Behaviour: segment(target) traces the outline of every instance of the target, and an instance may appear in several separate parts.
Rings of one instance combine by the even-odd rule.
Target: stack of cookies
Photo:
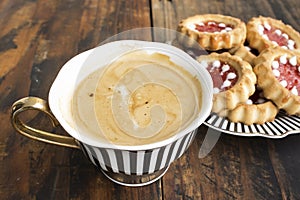
[[[190,17],[181,21],[178,26],[178,31],[185,37],[178,37],[178,42],[188,48],[195,42],[209,53],[206,55],[199,55],[195,58],[208,70],[212,77],[214,86],[213,112],[223,117],[227,117],[231,122],[241,122],[248,125],[256,123],[259,124],[274,120],[279,110],[283,110],[289,115],[300,115],[300,34],[292,27],[279,20],[268,17],[259,16],[251,18],[247,24],[238,18],[216,14],[204,14]],[[182,38],[189,37],[189,41]]]

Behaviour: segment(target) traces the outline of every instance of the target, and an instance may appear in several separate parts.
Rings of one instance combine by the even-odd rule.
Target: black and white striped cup
[[[49,108],[47,102],[37,97],[26,97],[15,102],[12,107],[12,124],[17,131],[33,139],[59,145],[81,149],[89,160],[101,170],[107,177],[113,181],[123,185],[134,186],[139,186],[149,184],[157,180],[164,175],[171,163],[182,155],[191,144],[199,127],[209,115],[212,107],[212,81],[208,72],[200,64],[187,54],[181,50],[170,45],[161,43],[132,40],[123,40],[105,44],[94,49],[89,50],[74,57],[63,66],[56,78],[49,92]],[[94,138],[85,132],[89,130],[80,129],[77,125],[71,110],[74,92],[79,83],[87,76],[100,67],[105,66],[119,55],[137,49],[142,49],[145,48],[150,48],[162,54],[166,54],[174,60],[197,78],[200,82],[202,91],[201,108],[196,118],[192,121],[185,128],[169,138],[147,144],[135,145],[118,145],[103,139]],[[63,136],[35,129],[24,124],[18,117],[20,113],[29,109],[35,109],[40,110],[48,114],[55,124],[60,124],[71,136]]]

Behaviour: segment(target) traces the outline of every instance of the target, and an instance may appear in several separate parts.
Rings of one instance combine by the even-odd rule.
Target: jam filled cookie
[[[230,111],[229,112],[228,117],[230,121],[235,122],[241,122],[247,125],[250,125],[255,123],[258,124],[262,124],[266,122],[269,122],[274,120],[278,112],[278,108],[270,101],[265,98],[264,99],[263,93],[261,90],[257,88],[254,94],[244,103],[239,104],[237,107]]]
[[[260,52],[267,48],[279,46],[285,49],[294,50],[300,50],[300,34],[289,25],[284,24],[282,21],[267,17],[259,17],[255,17],[249,20],[247,24],[247,39],[251,47],[256,49]]]
[[[276,48],[271,48],[267,49],[260,54],[255,61],[257,64],[254,69],[257,76],[258,86],[263,89],[265,97],[272,100],[276,104],[278,108],[283,109],[290,115],[300,115],[300,55],[299,53],[287,50],[278,47]]]
[[[201,47],[207,50],[212,51],[216,51],[222,49],[228,49],[239,46],[245,41],[246,37],[246,27],[245,23],[240,20],[240,19],[229,16],[220,15],[216,14],[207,14],[203,15],[198,15],[190,17],[181,21],[178,26],[178,31],[185,35],[189,36],[193,40],[197,41]],[[180,41],[185,43],[187,41]],[[189,45],[188,43],[184,45]]]
[[[255,89],[256,77],[252,69],[251,65],[247,62],[238,57],[225,52],[221,54],[213,53],[209,55],[203,55],[198,57],[197,60],[208,70],[211,75],[213,80],[214,90],[213,105],[212,112],[216,113],[220,116],[227,116],[229,110],[234,109],[239,103],[244,102],[254,93]]]

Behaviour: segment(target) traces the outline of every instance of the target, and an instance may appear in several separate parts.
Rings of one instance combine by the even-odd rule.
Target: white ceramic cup
[[[90,161],[99,168],[108,178],[117,183],[129,186],[139,186],[149,184],[159,179],[167,170],[170,164],[184,153],[193,140],[197,132],[197,128],[202,124],[209,115],[212,107],[213,86],[211,78],[206,69],[185,52],[173,46],[167,44],[134,40],[122,40],[111,42],[84,52],[70,59],[61,69],[53,83],[50,90],[48,102],[36,97],[26,97],[15,102],[12,107],[12,123],[15,129],[22,134],[34,139],[54,144],[81,149]],[[202,106],[196,118],[185,128],[171,137],[164,140],[142,145],[129,145],[125,146],[113,144],[109,141],[96,139],[78,129],[70,108],[74,92],[81,81],[90,74],[96,70],[107,65],[119,56],[127,52],[144,48],[149,48],[162,54],[168,55],[173,61],[195,76],[200,82],[202,90]],[[60,124],[70,136],[63,136],[36,129],[28,126],[20,120],[19,114],[29,109],[36,109],[47,113],[55,124]]]

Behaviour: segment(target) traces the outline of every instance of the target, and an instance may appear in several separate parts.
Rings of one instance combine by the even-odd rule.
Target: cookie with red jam
[[[277,114],[279,109],[269,100],[264,97],[262,89],[256,88],[255,93],[249,97],[249,99],[244,103],[240,103],[237,107],[230,111],[229,110],[228,119],[233,122],[239,122],[243,123],[247,125],[256,124],[262,124],[266,122],[269,122],[274,120]]]
[[[244,22],[237,18],[216,14],[206,14],[202,15],[196,15],[185,19],[181,21],[178,26],[178,31],[187,36],[193,40],[197,41],[200,46],[206,50],[213,51],[224,49],[229,49],[243,44],[246,38],[246,26]],[[189,41],[178,39],[184,43],[188,46]]]
[[[257,76],[257,83],[259,87],[263,89],[265,97],[272,100],[276,104],[279,109],[285,110],[288,114],[293,115],[300,115],[300,53],[288,50],[278,47],[274,48],[269,48],[265,50],[257,57],[256,61],[257,65],[253,68]]]
[[[211,75],[213,80],[214,89],[213,104],[212,112],[216,113],[220,116],[228,116],[228,111],[233,109],[240,103],[244,102],[254,93],[255,89],[256,77],[252,69],[251,65],[247,62],[242,60],[240,57],[232,55],[227,52],[219,54],[217,53],[212,53],[208,55],[203,55],[198,57],[197,59],[200,64],[205,67]]]
[[[247,40],[251,48],[257,49],[260,53],[265,49],[279,46],[284,49],[295,50],[300,50],[300,34],[294,29],[289,25],[285,24],[280,20],[275,19],[268,17],[258,16],[260,17],[255,17],[251,18],[247,24]]]

